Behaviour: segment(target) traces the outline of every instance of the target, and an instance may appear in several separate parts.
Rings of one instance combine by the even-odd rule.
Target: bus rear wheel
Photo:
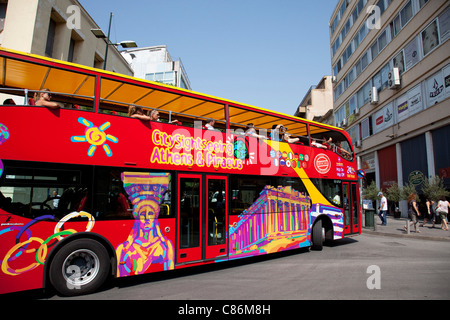
[[[105,247],[95,240],[87,239],[77,239],[63,246],[56,254],[50,265],[49,274],[49,278],[52,285],[59,294],[67,296],[72,296],[85,294],[93,292],[99,288],[105,281],[109,275],[110,265],[109,255]]]
[[[319,220],[314,223],[312,230],[312,244],[311,248],[312,250],[321,251],[323,248],[323,244],[324,240],[322,224],[322,220]]]

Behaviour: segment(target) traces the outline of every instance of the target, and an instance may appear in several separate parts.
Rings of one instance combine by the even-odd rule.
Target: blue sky
[[[289,114],[293,114],[311,85],[316,85],[324,75],[331,75],[329,32],[328,23],[338,0],[221,0],[166,0],[158,1],[136,0],[79,0],[99,26],[107,33],[110,11],[114,14],[111,32],[111,40],[118,42],[128,40],[135,40],[140,47],[167,45],[173,60],[180,58],[186,69],[193,90],[199,92]]]

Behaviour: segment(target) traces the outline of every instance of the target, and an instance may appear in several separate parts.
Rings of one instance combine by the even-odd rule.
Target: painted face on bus
[[[152,228],[154,222],[158,217],[160,210],[159,204],[153,200],[141,200],[136,206],[134,210],[133,214],[136,220],[140,220],[139,221],[141,225],[141,228]]]

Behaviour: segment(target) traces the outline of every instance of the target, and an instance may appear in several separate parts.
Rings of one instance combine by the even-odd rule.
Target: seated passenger
[[[4,100],[3,105],[16,105],[13,99],[9,98],[9,99]]]
[[[34,96],[35,104],[37,106],[44,106],[51,109],[58,109],[62,106],[60,104],[51,101],[52,94],[51,94],[49,89],[42,89],[42,91],[38,92],[36,92]]]
[[[323,145],[325,146],[329,149],[333,148],[332,147],[332,140],[331,136],[327,141],[325,137],[323,137],[323,142],[324,140]]]
[[[155,109],[154,109],[150,111],[150,117],[149,117],[151,121],[155,121],[159,122],[161,121],[160,118],[159,111]],[[173,124],[182,125],[180,124],[182,123],[177,120],[173,120],[167,123]]]
[[[311,145],[311,146],[324,149],[329,149],[326,146],[322,144],[317,142],[316,139],[313,139]]]
[[[280,136],[280,129],[284,128],[283,127],[282,123],[277,125],[273,125],[272,127],[271,134],[270,136],[271,140],[276,141],[281,141]]]
[[[266,139],[268,138],[262,135],[257,134],[256,130],[253,124],[254,123],[250,123],[248,124],[247,125],[247,131],[246,129],[245,134],[251,136],[262,139]]]
[[[215,130],[214,126],[215,124],[215,120],[213,119],[208,119],[206,124],[205,125],[205,129],[210,130]]]
[[[128,111],[128,116],[134,118],[136,118],[142,120],[147,120],[145,121],[151,120],[151,117],[145,115],[143,110],[142,107],[134,106],[135,105],[130,105]]]
[[[154,109],[150,111],[150,119],[151,121],[155,121],[159,122],[160,120],[160,118],[159,111],[155,109]]]
[[[341,147],[341,143],[340,142],[336,142],[336,153],[337,153],[347,160],[351,160],[352,156],[352,154],[345,149]]]
[[[288,132],[287,134],[287,128],[285,127],[281,127],[282,141],[284,141],[290,143],[294,143],[299,142],[300,139],[298,137],[294,138],[291,138],[291,136]]]

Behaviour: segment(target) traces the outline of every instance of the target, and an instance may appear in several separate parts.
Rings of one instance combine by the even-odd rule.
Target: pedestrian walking
[[[384,196],[382,192],[378,192],[378,197],[380,197],[380,204],[378,210],[378,214],[381,220],[382,224],[382,225],[387,225],[387,216],[386,218],[388,208],[387,204],[387,200],[385,196]]]
[[[411,221],[406,222],[413,226],[414,224],[414,228],[416,233],[420,233],[420,229],[419,231],[417,227],[418,220],[418,216],[420,216],[420,213],[417,206],[416,198],[416,194],[413,193],[409,195],[408,200],[408,215],[411,220]],[[407,226],[405,226],[403,230],[407,231]]]
[[[436,211],[440,216],[441,218],[441,229],[448,231],[448,229],[447,220],[446,222],[449,206],[449,202],[444,198],[446,197],[441,197],[441,198],[438,203]]]
[[[435,226],[436,214],[435,210],[436,208],[436,202],[435,202],[429,198],[427,198],[426,203],[427,210],[429,219],[428,220],[426,216],[424,219],[424,221],[422,225],[424,227],[427,222],[431,221],[432,223],[432,228],[436,227]]]

